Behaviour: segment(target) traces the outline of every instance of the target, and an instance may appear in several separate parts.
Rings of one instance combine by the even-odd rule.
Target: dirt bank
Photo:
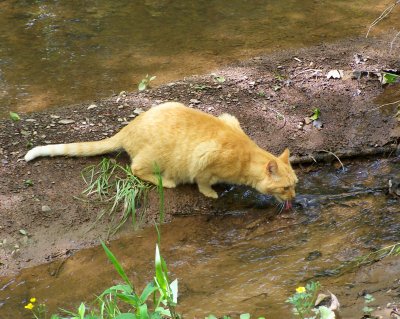
[[[293,155],[305,155],[319,150],[334,151],[345,149],[358,150],[398,143],[400,135],[395,106],[379,107],[385,101],[379,97],[385,89],[372,73],[356,73],[356,78],[351,77],[353,71],[378,71],[389,68],[400,69],[400,64],[394,55],[388,53],[388,41],[380,39],[355,39],[293,51],[287,51],[253,59],[215,71],[224,81],[209,74],[186,79],[140,93],[136,92],[117,95],[108,99],[75,105],[33,114],[23,114],[17,123],[7,119],[0,120],[0,175],[0,242],[0,275],[10,275],[21,269],[69,255],[76,250],[96,244],[99,237],[105,238],[108,221],[104,219],[93,226],[102,206],[97,203],[87,203],[77,199],[85,186],[80,174],[84,167],[99,162],[100,157],[77,159],[67,158],[41,159],[25,164],[23,157],[29,147],[49,143],[58,143],[99,139],[114,134],[140,111],[165,101],[178,101],[216,115],[226,112],[236,115],[244,129],[259,145],[276,154],[289,147]],[[165,193],[168,218],[175,214],[205,213],[210,214],[230,208],[221,202],[203,198],[193,186],[181,186]],[[320,109],[321,128],[317,128],[312,123],[306,124],[304,119],[310,116],[316,108]],[[152,222],[158,209],[158,201],[153,193],[150,200],[150,212],[147,222]],[[327,79],[326,74],[332,70],[344,70],[343,79]],[[116,236],[132,231],[130,227],[126,227]],[[120,161],[128,161],[123,155]]]

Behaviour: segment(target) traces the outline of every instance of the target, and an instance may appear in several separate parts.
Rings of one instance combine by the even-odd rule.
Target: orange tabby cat
[[[221,182],[248,185],[262,193],[271,194],[281,201],[285,201],[290,208],[289,201],[294,198],[297,178],[289,162],[289,152],[287,148],[278,158],[260,148],[243,132],[237,119],[227,113],[217,117],[187,107],[180,103],[168,102],[152,108],[148,111],[140,115],[119,132],[110,138],[99,141],[41,146],[35,147],[26,154],[25,160],[29,161],[40,156],[57,156],[61,155],[76,156],[89,156],[102,154],[123,149],[129,154],[132,160],[131,168],[134,175],[146,181],[157,184],[157,179],[154,174],[155,164],[159,167],[162,175],[164,187],[171,188],[183,183],[197,183],[200,192],[208,197],[217,198],[217,193],[210,187],[214,184]]]

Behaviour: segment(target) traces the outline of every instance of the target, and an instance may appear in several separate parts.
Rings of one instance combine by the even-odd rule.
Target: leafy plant
[[[24,180],[24,185],[27,187],[32,187],[34,184],[32,180],[30,179],[26,179],[28,180]]]
[[[259,90],[261,91],[257,92],[257,95],[260,97],[265,97],[266,95],[265,91]]]
[[[400,75],[391,73],[383,72],[382,73],[382,84],[389,84],[396,83],[400,81]]]
[[[364,305],[363,309],[362,309],[365,315],[369,315],[370,317],[371,313],[376,309],[373,307],[371,307],[367,305],[375,300],[375,299],[371,294],[367,294],[365,295],[364,296],[364,301],[365,307]]]
[[[310,118],[311,120],[315,121],[319,119],[321,113],[319,108],[315,108],[313,111],[313,113]]]
[[[138,85],[138,89],[139,91],[143,91],[150,87],[150,82],[151,82],[156,79],[156,76],[150,76],[147,74],[145,78],[144,77]]]
[[[213,77],[214,81],[215,81],[220,84],[224,83],[226,81],[225,77],[218,75],[214,73],[212,73],[211,76]]]
[[[314,282],[310,281],[305,287],[301,286],[296,289],[296,293],[285,301],[293,305],[293,313],[297,316],[302,319],[331,319],[335,318],[333,311],[328,308],[324,306],[317,307],[315,304],[318,296],[318,293],[321,287],[319,282]]]
[[[275,85],[272,87],[275,92],[280,90],[282,87],[279,85]]]
[[[10,111],[9,114],[11,120],[15,122],[18,121],[20,121],[20,117],[17,113],[13,112]]]

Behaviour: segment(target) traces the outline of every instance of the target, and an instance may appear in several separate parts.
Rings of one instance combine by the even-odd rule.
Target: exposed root
[[[302,156],[292,156],[290,159],[291,164],[304,164],[316,162],[329,162],[335,159],[339,160],[339,157],[343,159],[344,158],[360,157],[373,156],[385,154],[390,154],[395,153],[399,146],[395,144],[384,146],[383,147],[367,148],[360,150],[347,150],[337,151],[334,153],[327,151],[322,150],[314,154]],[[343,169],[343,165],[340,161],[342,167]]]

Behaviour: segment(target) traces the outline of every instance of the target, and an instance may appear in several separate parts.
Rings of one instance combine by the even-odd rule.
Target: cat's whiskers
[[[276,205],[277,211],[277,215],[281,214],[284,208],[285,204],[285,202],[280,202]]]

